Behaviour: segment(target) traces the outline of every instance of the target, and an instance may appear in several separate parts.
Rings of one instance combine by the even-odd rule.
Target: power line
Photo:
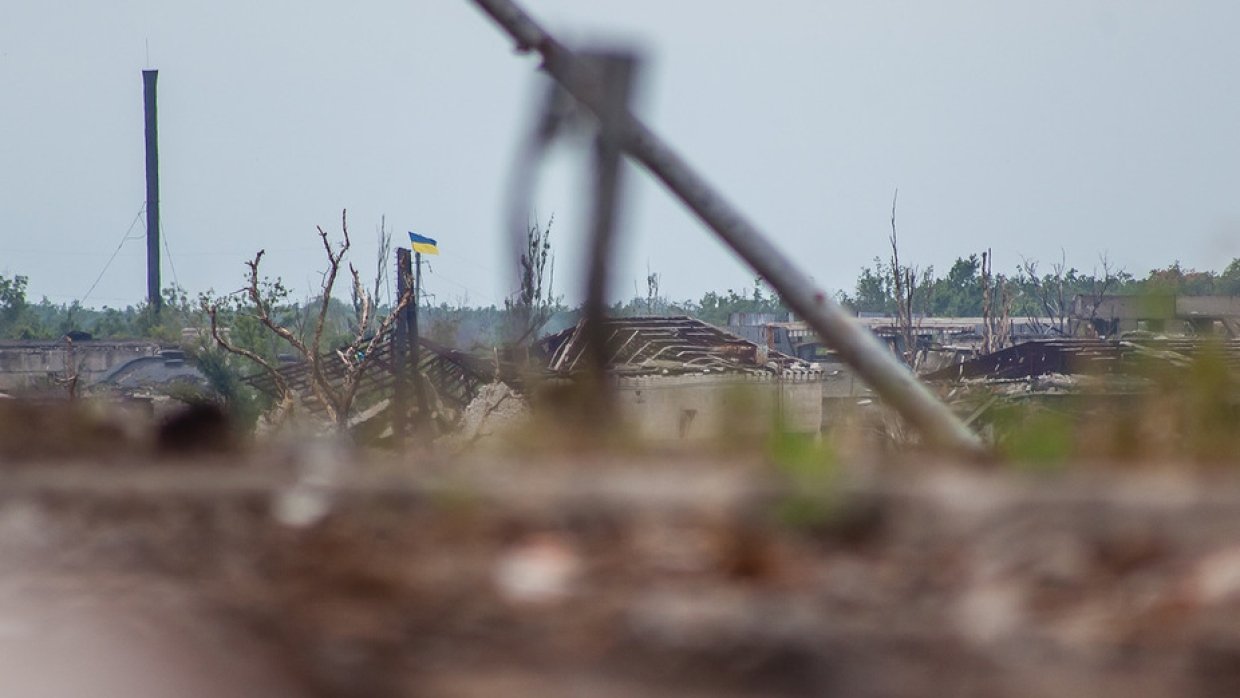
[[[130,225],[122,237],[116,248],[105,264],[97,277],[81,300],[80,302],[83,306],[89,298],[120,251],[126,241],[141,239],[141,237],[131,237],[130,234],[140,219],[146,208],[146,204],[143,203]]]
[[[179,281],[168,243],[167,229],[163,219],[161,210],[160,218],[161,239],[163,243],[165,255],[168,261],[169,266],[172,273],[175,287],[180,288]]]

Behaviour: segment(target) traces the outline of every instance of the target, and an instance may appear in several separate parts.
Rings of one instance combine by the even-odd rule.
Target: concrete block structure
[[[161,348],[160,343],[144,340],[127,340],[109,341],[87,340],[80,341],[0,340],[0,391],[15,392],[34,390],[52,385],[56,379],[62,379],[75,371],[81,384],[88,385],[99,381],[115,368],[136,358],[159,356]]]

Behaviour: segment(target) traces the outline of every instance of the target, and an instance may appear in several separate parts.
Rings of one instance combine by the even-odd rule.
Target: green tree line
[[[1102,294],[1240,295],[1240,259],[1235,259],[1221,272],[1193,270],[1183,267],[1178,261],[1168,266],[1154,269],[1141,278],[1124,271],[1110,270],[1104,260],[1100,269],[1085,271],[1059,263],[1046,270],[1033,262],[1025,262],[1011,274],[996,274],[994,281],[1006,288],[1011,304],[1011,314],[1015,317],[1045,314],[1048,295],[1069,300],[1078,295],[1090,297]],[[982,259],[978,254],[957,258],[945,275],[937,275],[932,267],[918,273],[913,302],[913,313],[929,316],[950,317],[974,317],[982,315],[983,297]],[[838,300],[858,312],[894,314],[897,302],[891,266],[876,258],[874,264],[863,268],[854,285],[852,293],[841,292]]]
[[[119,308],[87,308],[78,303],[56,304],[46,298],[34,303],[27,298],[27,276],[0,277],[0,339],[56,340],[71,332],[85,332],[99,339],[150,339],[172,343],[180,342],[183,328],[205,330],[209,324],[200,304],[209,294],[191,297],[182,289],[165,289],[163,311],[155,314],[146,302]],[[1013,317],[1043,314],[1046,295],[1072,296],[1105,293],[1136,294],[1240,295],[1240,259],[1235,259],[1222,272],[1189,270],[1178,263],[1152,270],[1142,277],[1109,269],[1085,271],[1059,264],[1045,270],[1027,262],[1010,274],[995,274],[995,280],[1007,288]],[[611,306],[613,316],[662,315],[688,315],[716,325],[726,325],[732,312],[787,314],[781,299],[756,278],[750,288],[705,292],[700,298],[677,301],[661,296],[653,282],[649,293]],[[978,254],[957,258],[944,275],[931,268],[918,272],[912,308],[916,314],[941,317],[982,315],[983,296],[982,261]],[[507,309],[493,305],[478,307],[442,303],[420,307],[423,335],[446,346],[472,350],[490,349],[503,343]],[[850,292],[837,293],[838,300],[857,312],[893,314],[897,304],[890,265],[876,259],[873,265],[862,268]],[[289,348],[239,308],[226,305],[220,319],[235,343],[274,361]],[[296,301],[276,279],[263,290],[272,297],[281,324],[304,331],[313,324],[307,314],[317,300]],[[328,339],[348,337],[353,314],[347,304],[333,299],[325,330]],[[556,301],[548,329],[561,329],[576,322],[576,309]]]

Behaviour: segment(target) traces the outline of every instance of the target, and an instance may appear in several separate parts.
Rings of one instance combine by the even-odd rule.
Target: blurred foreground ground
[[[1222,696],[1240,692],[1240,478],[1172,468],[1033,478],[932,461],[849,465],[817,491],[773,477],[762,462],[685,456],[483,457],[417,466],[307,445],[288,451],[192,462],[8,463],[0,477],[0,695],[128,696]]]

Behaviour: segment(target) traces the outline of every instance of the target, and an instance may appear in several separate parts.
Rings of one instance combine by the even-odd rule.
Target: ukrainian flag
[[[409,235],[413,251],[417,253],[432,255],[438,255],[438,249],[436,240],[409,231]]]

